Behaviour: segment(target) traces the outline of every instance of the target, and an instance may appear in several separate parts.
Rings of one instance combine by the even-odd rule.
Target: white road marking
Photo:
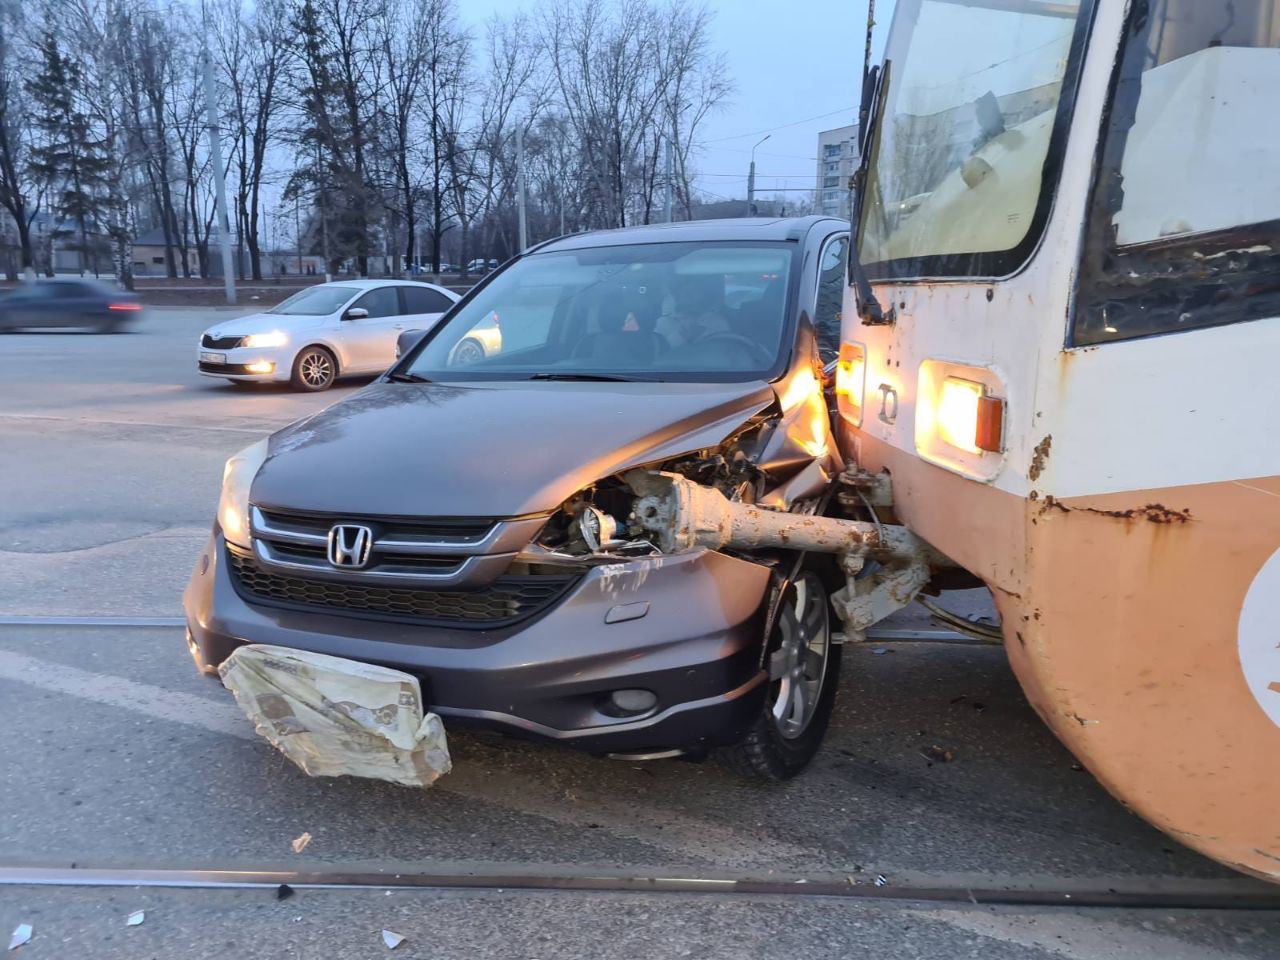
[[[6,650],[0,650],[0,677],[18,681],[35,687],[137,712],[163,721],[183,724],[252,741],[259,740],[241,712],[231,703],[225,704],[205,698],[177,692],[113,675],[100,674]]]
[[[197,423],[198,422],[168,423],[146,421],[104,419],[81,417],[22,414],[0,414],[0,420],[21,420],[77,424],[140,427],[168,430],[201,430],[248,434],[264,437],[290,421],[283,421],[277,425],[272,425],[265,429],[261,427],[238,427]]]
[[[584,830],[595,823],[616,837],[630,839],[676,854],[675,863],[695,865],[698,860],[725,866],[736,863],[773,864],[787,859],[812,861],[821,851],[784,842],[756,833],[749,834],[669,808],[649,808],[635,798],[598,791],[587,792],[575,785],[572,799],[553,782],[504,769],[499,771],[476,764],[459,765],[433,789]],[[167,722],[178,723],[259,743],[263,742],[228,695],[226,703],[174,691],[113,675],[101,674],[7,650],[0,650],[0,678],[138,713]]]

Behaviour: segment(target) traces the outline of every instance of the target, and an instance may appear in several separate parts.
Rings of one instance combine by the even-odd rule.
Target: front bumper
[[[204,376],[248,381],[283,382],[290,380],[294,358],[297,351],[295,346],[288,344],[282,347],[255,349],[240,347],[228,349],[219,349],[197,346],[197,369]],[[225,363],[219,364],[206,363],[200,359],[202,354],[217,354],[225,357]],[[252,373],[246,368],[259,363],[272,363],[274,368],[269,372]]]
[[[350,617],[327,611],[287,609],[246,601],[231,580],[223,537],[216,530],[199,558],[183,598],[196,666],[210,673],[242,643],[262,643],[307,650],[400,669],[418,676],[428,708],[454,722],[564,743],[599,753],[703,748],[737,742],[762,709],[767,677],[760,664],[771,573],[766,567],[706,550],[592,569],[548,611],[502,630],[462,629]],[[657,694],[655,709],[640,716],[616,717],[602,711],[612,690],[636,688]],[[635,619],[607,623],[610,612],[625,604],[647,604],[647,613]]]

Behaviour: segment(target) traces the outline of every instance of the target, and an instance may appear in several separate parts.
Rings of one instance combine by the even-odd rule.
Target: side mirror
[[[414,330],[406,330],[398,334],[395,355],[397,359],[414,349],[426,335],[429,331],[416,329]]]
[[[358,307],[351,307],[342,316],[342,320],[355,320],[368,318],[369,314],[367,309]]]

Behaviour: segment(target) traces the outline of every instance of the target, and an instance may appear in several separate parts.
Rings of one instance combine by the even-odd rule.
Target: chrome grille
[[[232,580],[238,591],[250,601],[297,608],[321,609],[378,619],[407,620],[421,623],[476,628],[495,628],[510,625],[544,611],[564,594],[579,579],[574,576],[523,576],[501,577],[479,590],[457,591],[394,588],[283,576],[261,566],[253,555],[228,547],[227,553]]]
[[[524,549],[546,520],[542,517],[496,520],[465,518],[342,517],[291,512],[255,505],[251,511],[251,528],[255,558],[261,566],[277,574],[390,587],[475,588],[491,582],[505,572],[517,552]],[[336,524],[368,526],[373,538],[367,563],[359,567],[336,567],[329,562],[328,545],[330,532]]]

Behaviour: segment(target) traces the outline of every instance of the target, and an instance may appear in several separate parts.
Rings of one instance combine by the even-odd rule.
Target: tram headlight
[[[946,377],[938,394],[936,416],[938,434],[946,443],[970,453],[999,452],[1003,449],[1004,400],[987,395],[983,384],[957,377]]]
[[[865,350],[861,345],[847,342],[841,344],[840,352],[835,371],[835,391],[838,408],[842,416],[856,426],[861,424],[866,374],[866,361]]]

